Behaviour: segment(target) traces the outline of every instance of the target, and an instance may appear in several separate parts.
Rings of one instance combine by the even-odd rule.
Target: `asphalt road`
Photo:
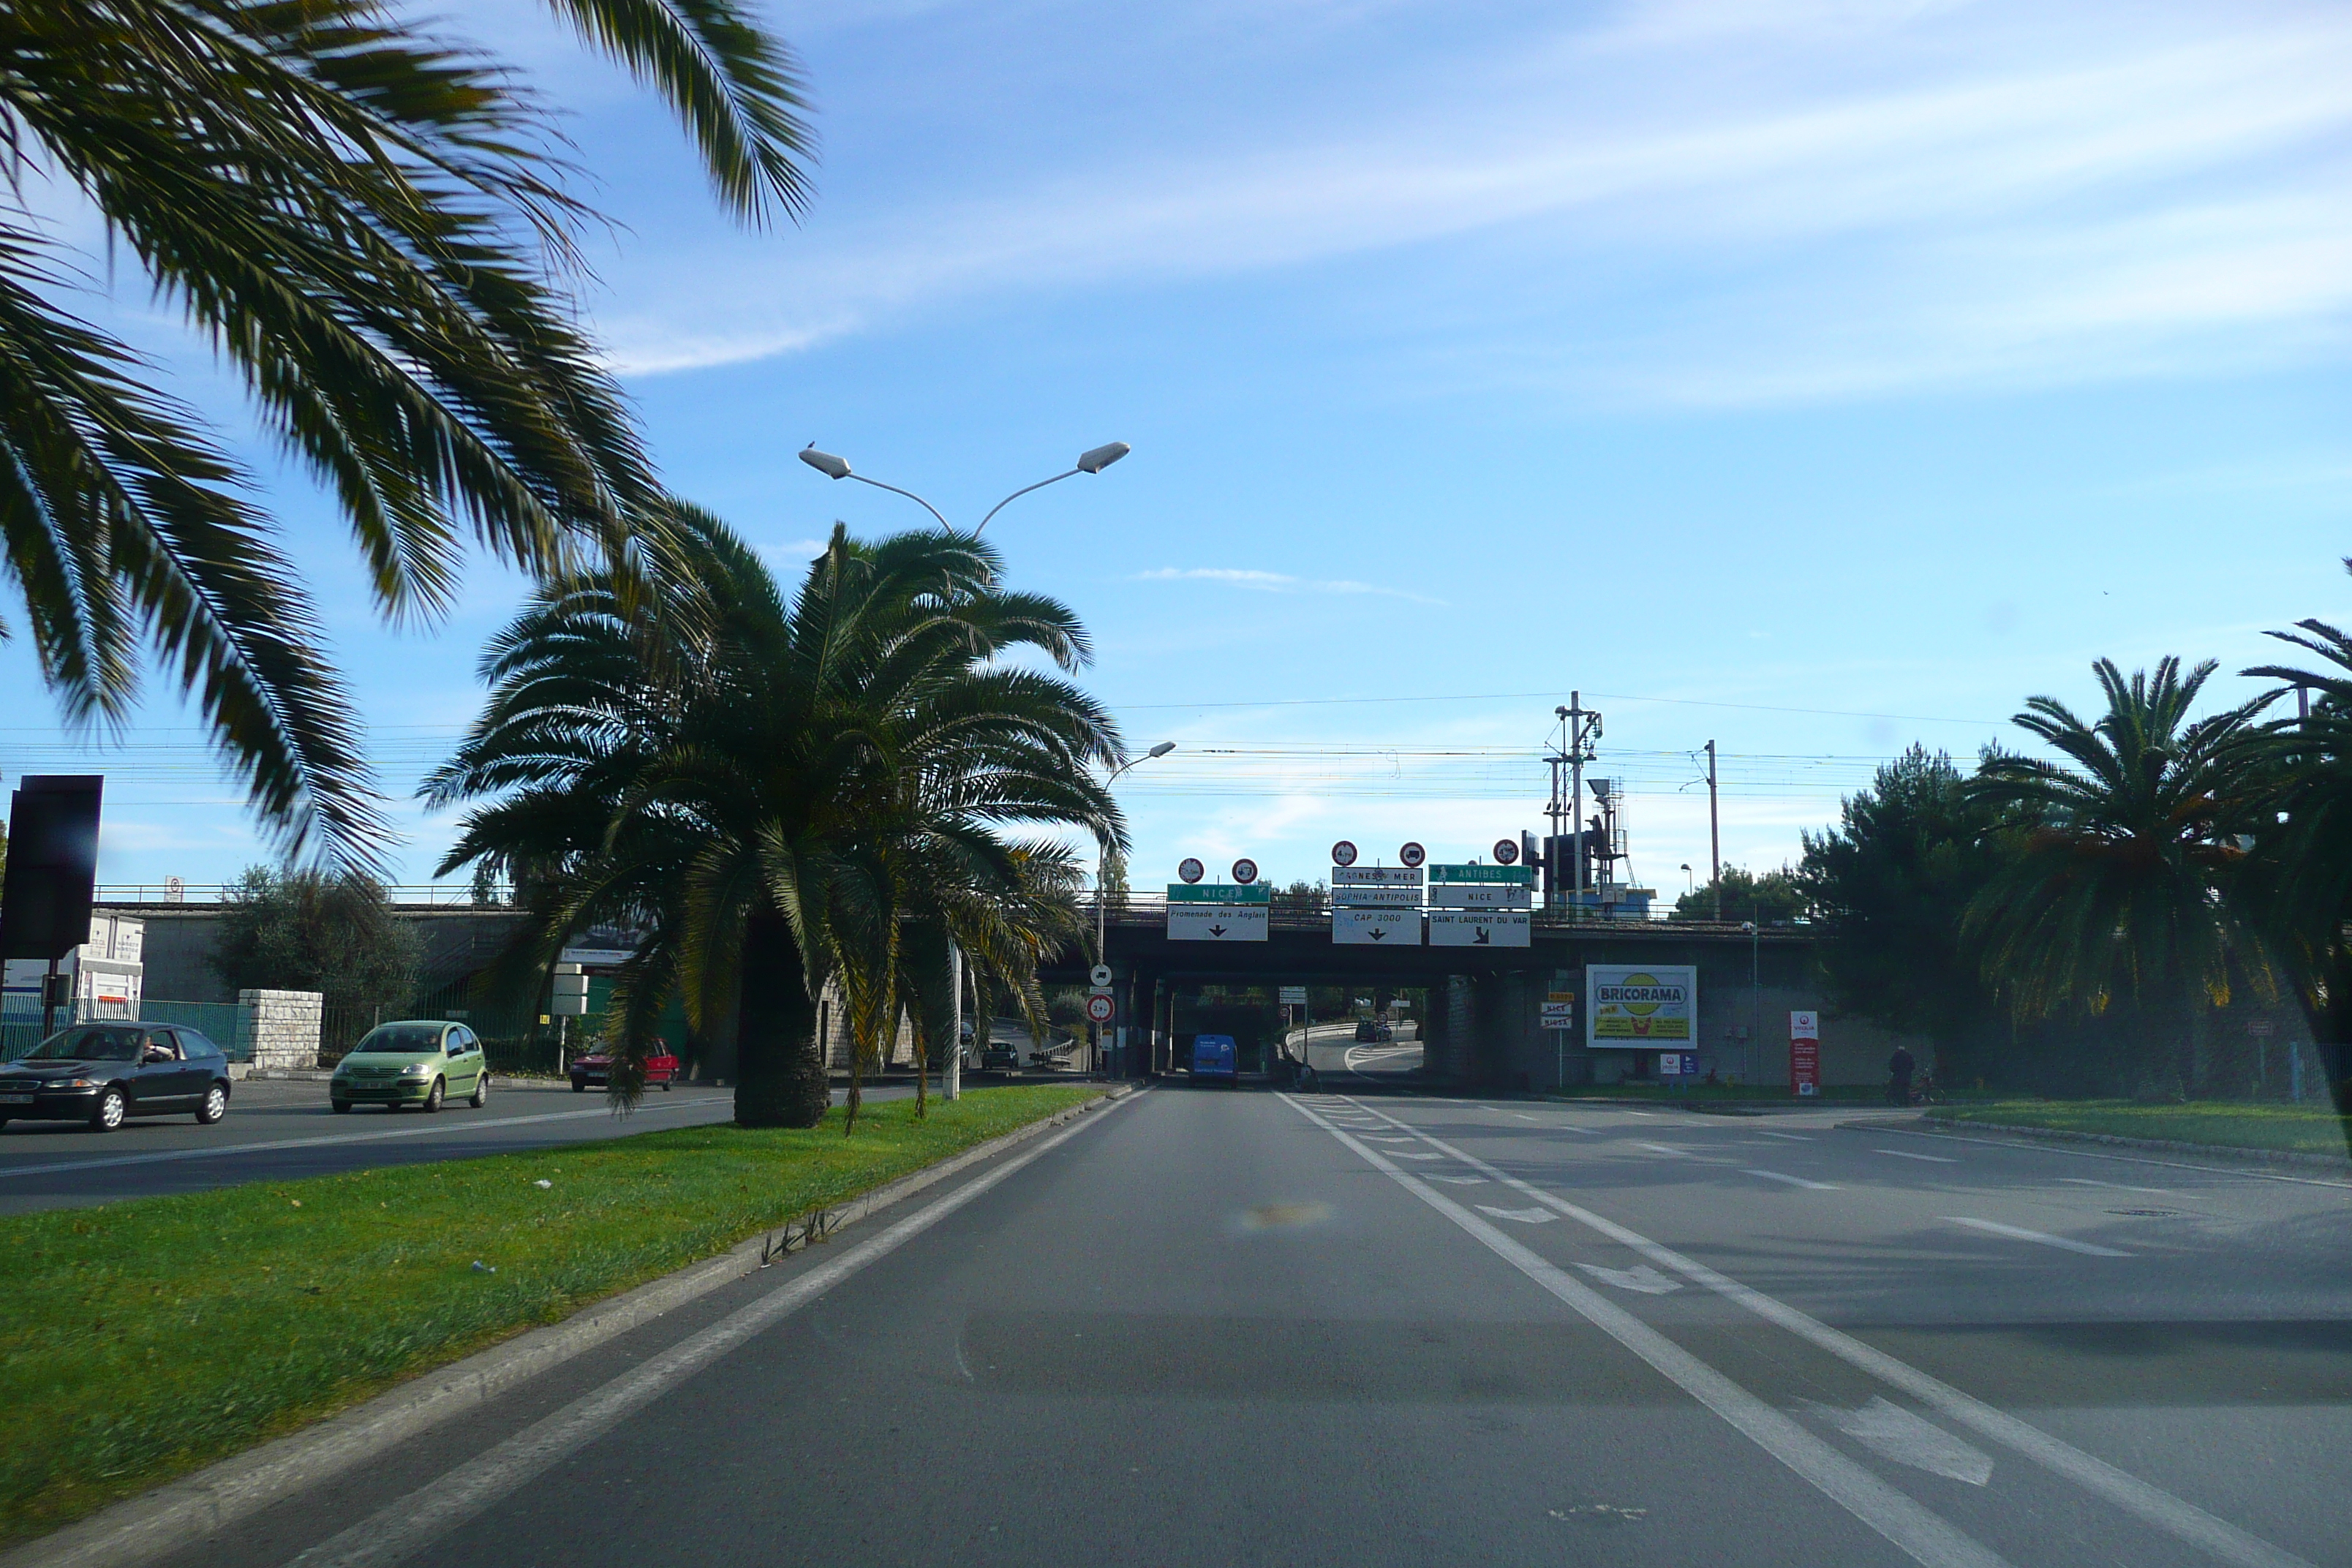
[[[227,1118],[207,1128],[185,1115],[128,1123],[112,1134],[94,1134],[79,1124],[17,1121],[0,1131],[0,1214],[115,1202],[160,1194],[549,1147],[730,1118],[731,1090],[691,1087],[649,1092],[635,1115],[615,1117],[594,1090],[576,1095],[565,1086],[495,1081],[488,1105],[478,1110],[456,1100],[436,1114],[362,1107],[341,1117],[331,1112],[324,1082],[246,1080],[236,1084]]]
[[[1648,1563],[2287,1568],[2352,1562],[2352,1302],[2346,1226],[2352,1181],[2299,1180],[1835,1125],[1835,1111],[1738,1120],[1617,1108],[1159,1088],[651,1325],[626,1341],[173,1559],[179,1564],[763,1564],[808,1561],[943,1564]]]

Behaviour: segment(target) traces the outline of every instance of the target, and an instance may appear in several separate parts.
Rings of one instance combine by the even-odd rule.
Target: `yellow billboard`
[[[1588,965],[1587,1045],[1592,1047],[1642,1048],[1650,1047],[1678,1047],[1696,1043],[1696,966]]]

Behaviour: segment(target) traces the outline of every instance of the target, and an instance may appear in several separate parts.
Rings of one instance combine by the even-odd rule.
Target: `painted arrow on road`
[[[1589,1263],[1578,1263],[1578,1268],[1606,1282],[1624,1289],[1644,1294],[1660,1295],[1679,1290],[1682,1284],[1666,1278],[1646,1264],[1629,1269],[1612,1269]]]

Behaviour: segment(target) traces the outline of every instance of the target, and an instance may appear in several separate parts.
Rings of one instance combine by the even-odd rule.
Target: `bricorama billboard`
[[[1588,965],[1587,1046],[1598,1048],[1682,1047],[1696,1043],[1696,971],[1695,966],[1635,966]]]

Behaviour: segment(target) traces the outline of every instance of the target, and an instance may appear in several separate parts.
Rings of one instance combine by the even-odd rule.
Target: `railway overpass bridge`
[[[1171,941],[1160,900],[1131,895],[1106,911],[1104,949],[1118,1012],[1106,1046],[1112,1070],[1132,1077],[1169,1071],[1181,1059],[1174,1009],[1185,989],[1209,984],[1272,987],[1284,984],[1426,987],[1430,1002],[1422,1025],[1426,1082],[1501,1091],[1571,1088],[1654,1072],[1656,1049],[1585,1048],[1586,965],[1690,965],[1697,971],[1696,1049],[1706,1068],[1751,1083],[1786,1083],[1789,1011],[1827,1011],[1809,927],[1767,927],[1752,934],[1734,923],[1570,919],[1557,911],[1536,910],[1529,946],[1521,949],[1335,944],[1328,904],[1274,903],[1265,942]],[[1839,1020],[1822,1041],[1824,1081],[1877,1082],[1895,1037],[1857,1020]],[[1540,1008],[1548,994],[1565,991],[1576,996],[1578,1027],[1565,1032],[1543,1029]],[[1085,984],[1092,956],[1073,950],[1043,973],[1048,984]]]

